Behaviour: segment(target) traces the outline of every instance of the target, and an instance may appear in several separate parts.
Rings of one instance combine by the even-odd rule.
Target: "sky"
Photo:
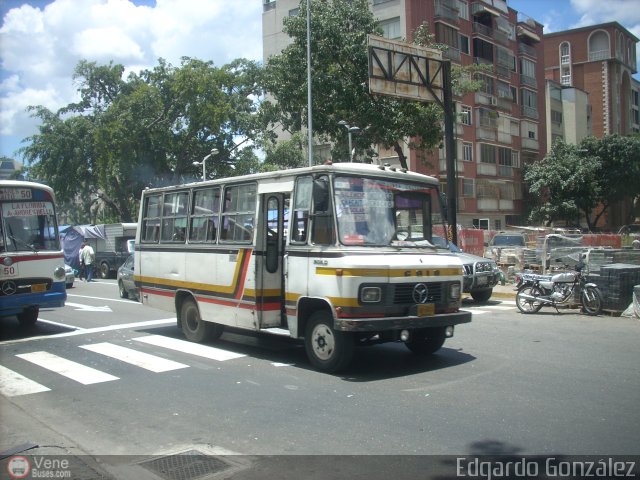
[[[177,66],[183,56],[213,61],[219,67],[237,58],[262,59],[262,0],[0,0],[0,155],[20,159],[16,152],[24,138],[37,133],[37,123],[26,110],[29,105],[42,105],[53,111],[77,100],[77,91],[72,79],[74,68],[82,59],[102,64],[115,63],[124,65],[129,72],[153,68],[160,57]],[[617,20],[640,39],[640,3],[636,0],[508,0],[508,5],[542,23],[547,33]]]

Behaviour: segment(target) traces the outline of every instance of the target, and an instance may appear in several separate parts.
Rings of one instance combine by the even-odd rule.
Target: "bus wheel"
[[[319,370],[327,372],[335,372],[345,368],[352,359],[354,346],[353,341],[353,337],[349,333],[336,331],[332,327],[333,319],[329,312],[323,311],[319,311],[314,313],[309,319],[306,329],[305,342],[305,347],[307,355],[312,365]]]
[[[17,316],[20,325],[25,327],[34,325],[38,319],[39,311],[39,307],[29,307],[19,314]]]
[[[199,343],[208,340],[214,340],[220,337],[223,331],[222,325],[210,323],[202,320],[200,314],[197,304],[193,299],[188,299],[184,301],[181,310],[181,316],[180,321],[184,335],[188,340]]]
[[[446,340],[445,327],[438,327],[436,328],[430,328],[413,333],[414,338],[405,343],[406,347],[415,354],[422,355],[429,355],[440,349]]]

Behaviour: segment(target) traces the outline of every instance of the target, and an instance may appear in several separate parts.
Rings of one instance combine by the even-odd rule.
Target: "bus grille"
[[[414,286],[418,283],[411,283],[407,284],[396,284],[394,292],[393,301],[394,304],[412,304],[416,303],[413,297]],[[426,302],[431,303],[440,303],[442,298],[443,283],[426,283],[428,291],[428,296]]]
[[[5,280],[0,283],[0,296],[7,296],[29,293],[33,292],[31,286],[34,284],[46,284],[46,292],[51,289],[52,280],[48,278],[22,278],[20,279],[9,279]]]

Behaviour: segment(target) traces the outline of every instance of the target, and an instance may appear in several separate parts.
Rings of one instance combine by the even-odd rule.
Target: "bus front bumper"
[[[451,326],[464,323],[471,323],[472,312],[463,311],[459,311],[455,313],[439,314],[427,317],[411,316],[396,317],[349,319],[339,318],[334,320],[334,328],[339,331],[352,332],[375,332],[401,330],[405,329],[409,330],[436,327],[442,327]]]

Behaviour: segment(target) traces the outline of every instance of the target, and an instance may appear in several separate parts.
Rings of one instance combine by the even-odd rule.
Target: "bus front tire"
[[[307,355],[312,365],[319,370],[330,373],[344,369],[350,362],[353,356],[353,351],[354,347],[353,338],[349,333],[337,331],[333,329],[333,319],[329,312],[325,311],[320,311],[315,313],[310,317],[306,328],[305,343],[305,347]]]
[[[39,313],[39,307],[29,307],[19,314],[17,316],[20,325],[24,327],[28,327],[34,325],[37,321]]]
[[[193,299],[188,299],[183,304],[181,310],[180,323],[185,337],[190,341],[200,343],[205,341],[218,339],[223,334],[223,326],[202,320],[200,314],[197,304]]]

